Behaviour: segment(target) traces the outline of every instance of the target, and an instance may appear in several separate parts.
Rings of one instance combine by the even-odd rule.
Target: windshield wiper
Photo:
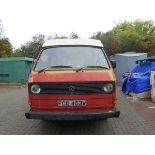
[[[49,66],[42,69],[37,72],[40,73],[44,71],[49,68],[52,68],[50,69],[55,68],[74,68],[71,66],[60,65],[56,66]]]
[[[80,68],[75,71],[78,72],[84,69],[89,68],[97,68],[106,69],[110,69],[108,67],[100,66],[84,66]]]

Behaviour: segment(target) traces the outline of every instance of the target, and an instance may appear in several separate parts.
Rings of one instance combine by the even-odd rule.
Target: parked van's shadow
[[[94,134],[103,134],[103,130],[104,124],[108,123],[108,121],[107,120],[103,120],[101,121],[41,121],[41,134],[47,134],[66,135],[80,135],[87,134],[85,135]]]

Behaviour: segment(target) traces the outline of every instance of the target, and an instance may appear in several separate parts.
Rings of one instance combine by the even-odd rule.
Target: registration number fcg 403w
[[[79,107],[82,106],[86,106],[86,100],[59,100],[58,102],[58,106],[59,106],[63,107],[61,106],[69,107],[73,107],[71,106],[77,107],[75,106]]]

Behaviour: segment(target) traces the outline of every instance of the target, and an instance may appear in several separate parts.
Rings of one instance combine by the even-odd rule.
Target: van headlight
[[[106,83],[108,84],[104,84],[104,87],[103,85],[102,90],[106,93],[112,93],[114,89],[114,85],[111,83]]]
[[[34,94],[39,94],[41,90],[40,86],[37,84],[33,84],[31,87],[31,92]]]

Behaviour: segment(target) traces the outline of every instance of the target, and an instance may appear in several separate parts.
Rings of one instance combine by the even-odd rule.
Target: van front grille
[[[93,82],[85,83],[81,83],[75,82],[77,83],[39,83],[40,88],[41,86],[41,90],[40,94],[70,94],[74,95],[85,94],[101,94],[105,93],[102,88],[103,88],[104,84],[108,83],[106,82]]]

